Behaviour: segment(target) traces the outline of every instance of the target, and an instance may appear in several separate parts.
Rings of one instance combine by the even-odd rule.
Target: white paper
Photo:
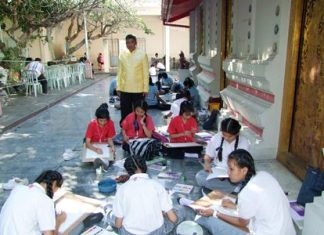
[[[59,227],[59,233],[62,233],[78,220],[86,213],[91,213],[95,211],[97,209],[94,206],[86,203],[69,198],[61,198],[56,204],[56,211],[59,212],[65,212],[67,216],[66,215],[66,219],[63,224]]]
[[[184,157],[191,158],[199,158],[199,157],[198,153],[184,153]]]
[[[195,142],[187,142],[185,143],[164,143],[165,146],[169,148],[178,148],[193,147],[199,147],[203,146]]]
[[[94,225],[94,226],[88,229],[88,230],[81,234],[82,235],[116,235],[118,234],[112,231],[108,231],[96,225]]]
[[[209,176],[205,179],[208,180],[216,178],[228,178],[228,176],[227,169],[220,167],[213,167],[212,169],[212,173],[208,175]]]
[[[207,132],[199,132],[195,134],[197,137],[204,138],[211,138],[213,135]]]
[[[107,144],[103,144],[95,143],[93,145],[94,147],[102,149],[103,153],[104,154],[98,154],[95,152],[87,148],[84,148],[83,157],[83,162],[93,162],[96,158],[100,158],[100,159],[108,161],[112,161],[114,160],[113,155],[110,150],[110,149]]]

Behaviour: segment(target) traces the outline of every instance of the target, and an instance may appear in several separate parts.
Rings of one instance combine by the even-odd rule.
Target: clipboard
[[[110,149],[107,144],[97,143],[92,144],[92,145],[98,148],[101,148],[103,152],[103,154],[98,154],[95,152],[85,147],[85,144],[82,152],[82,162],[94,162],[95,158],[99,158],[105,161],[112,161],[114,160],[114,156],[110,150]]]

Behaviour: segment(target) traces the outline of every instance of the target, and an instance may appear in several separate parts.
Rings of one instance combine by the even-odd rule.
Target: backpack
[[[150,139],[144,138],[146,139],[137,139],[133,140],[128,143],[129,147],[129,153],[132,155],[136,155],[142,157],[147,161],[149,161],[153,159],[155,155],[156,156],[159,155],[159,152],[161,148],[161,142],[155,139]]]
[[[322,191],[324,191],[324,172],[321,172],[319,168],[315,168],[310,166],[308,168],[303,182],[297,198],[297,203],[304,206],[307,203],[313,202],[314,197],[316,196],[320,196]]]

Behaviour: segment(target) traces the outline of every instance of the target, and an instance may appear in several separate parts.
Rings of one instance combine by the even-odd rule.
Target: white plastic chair
[[[33,88],[34,96],[37,97],[37,90],[41,90],[39,91],[42,92],[42,87],[38,80],[38,76],[37,72],[30,70],[26,70],[28,71],[23,71],[24,82],[26,89],[26,96],[27,96],[29,92],[31,94]]]

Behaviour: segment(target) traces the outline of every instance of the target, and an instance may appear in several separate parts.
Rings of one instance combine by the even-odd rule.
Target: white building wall
[[[246,127],[243,132],[250,140],[252,144],[251,152],[257,159],[264,158],[275,158],[277,153],[280,125],[285,68],[289,26],[290,10],[291,0],[257,0],[245,1],[233,0],[233,15],[232,54],[226,58],[223,64],[223,68],[229,81],[229,85],[221,93],[227,109],[222,111],[224,116],[235,115]]]

